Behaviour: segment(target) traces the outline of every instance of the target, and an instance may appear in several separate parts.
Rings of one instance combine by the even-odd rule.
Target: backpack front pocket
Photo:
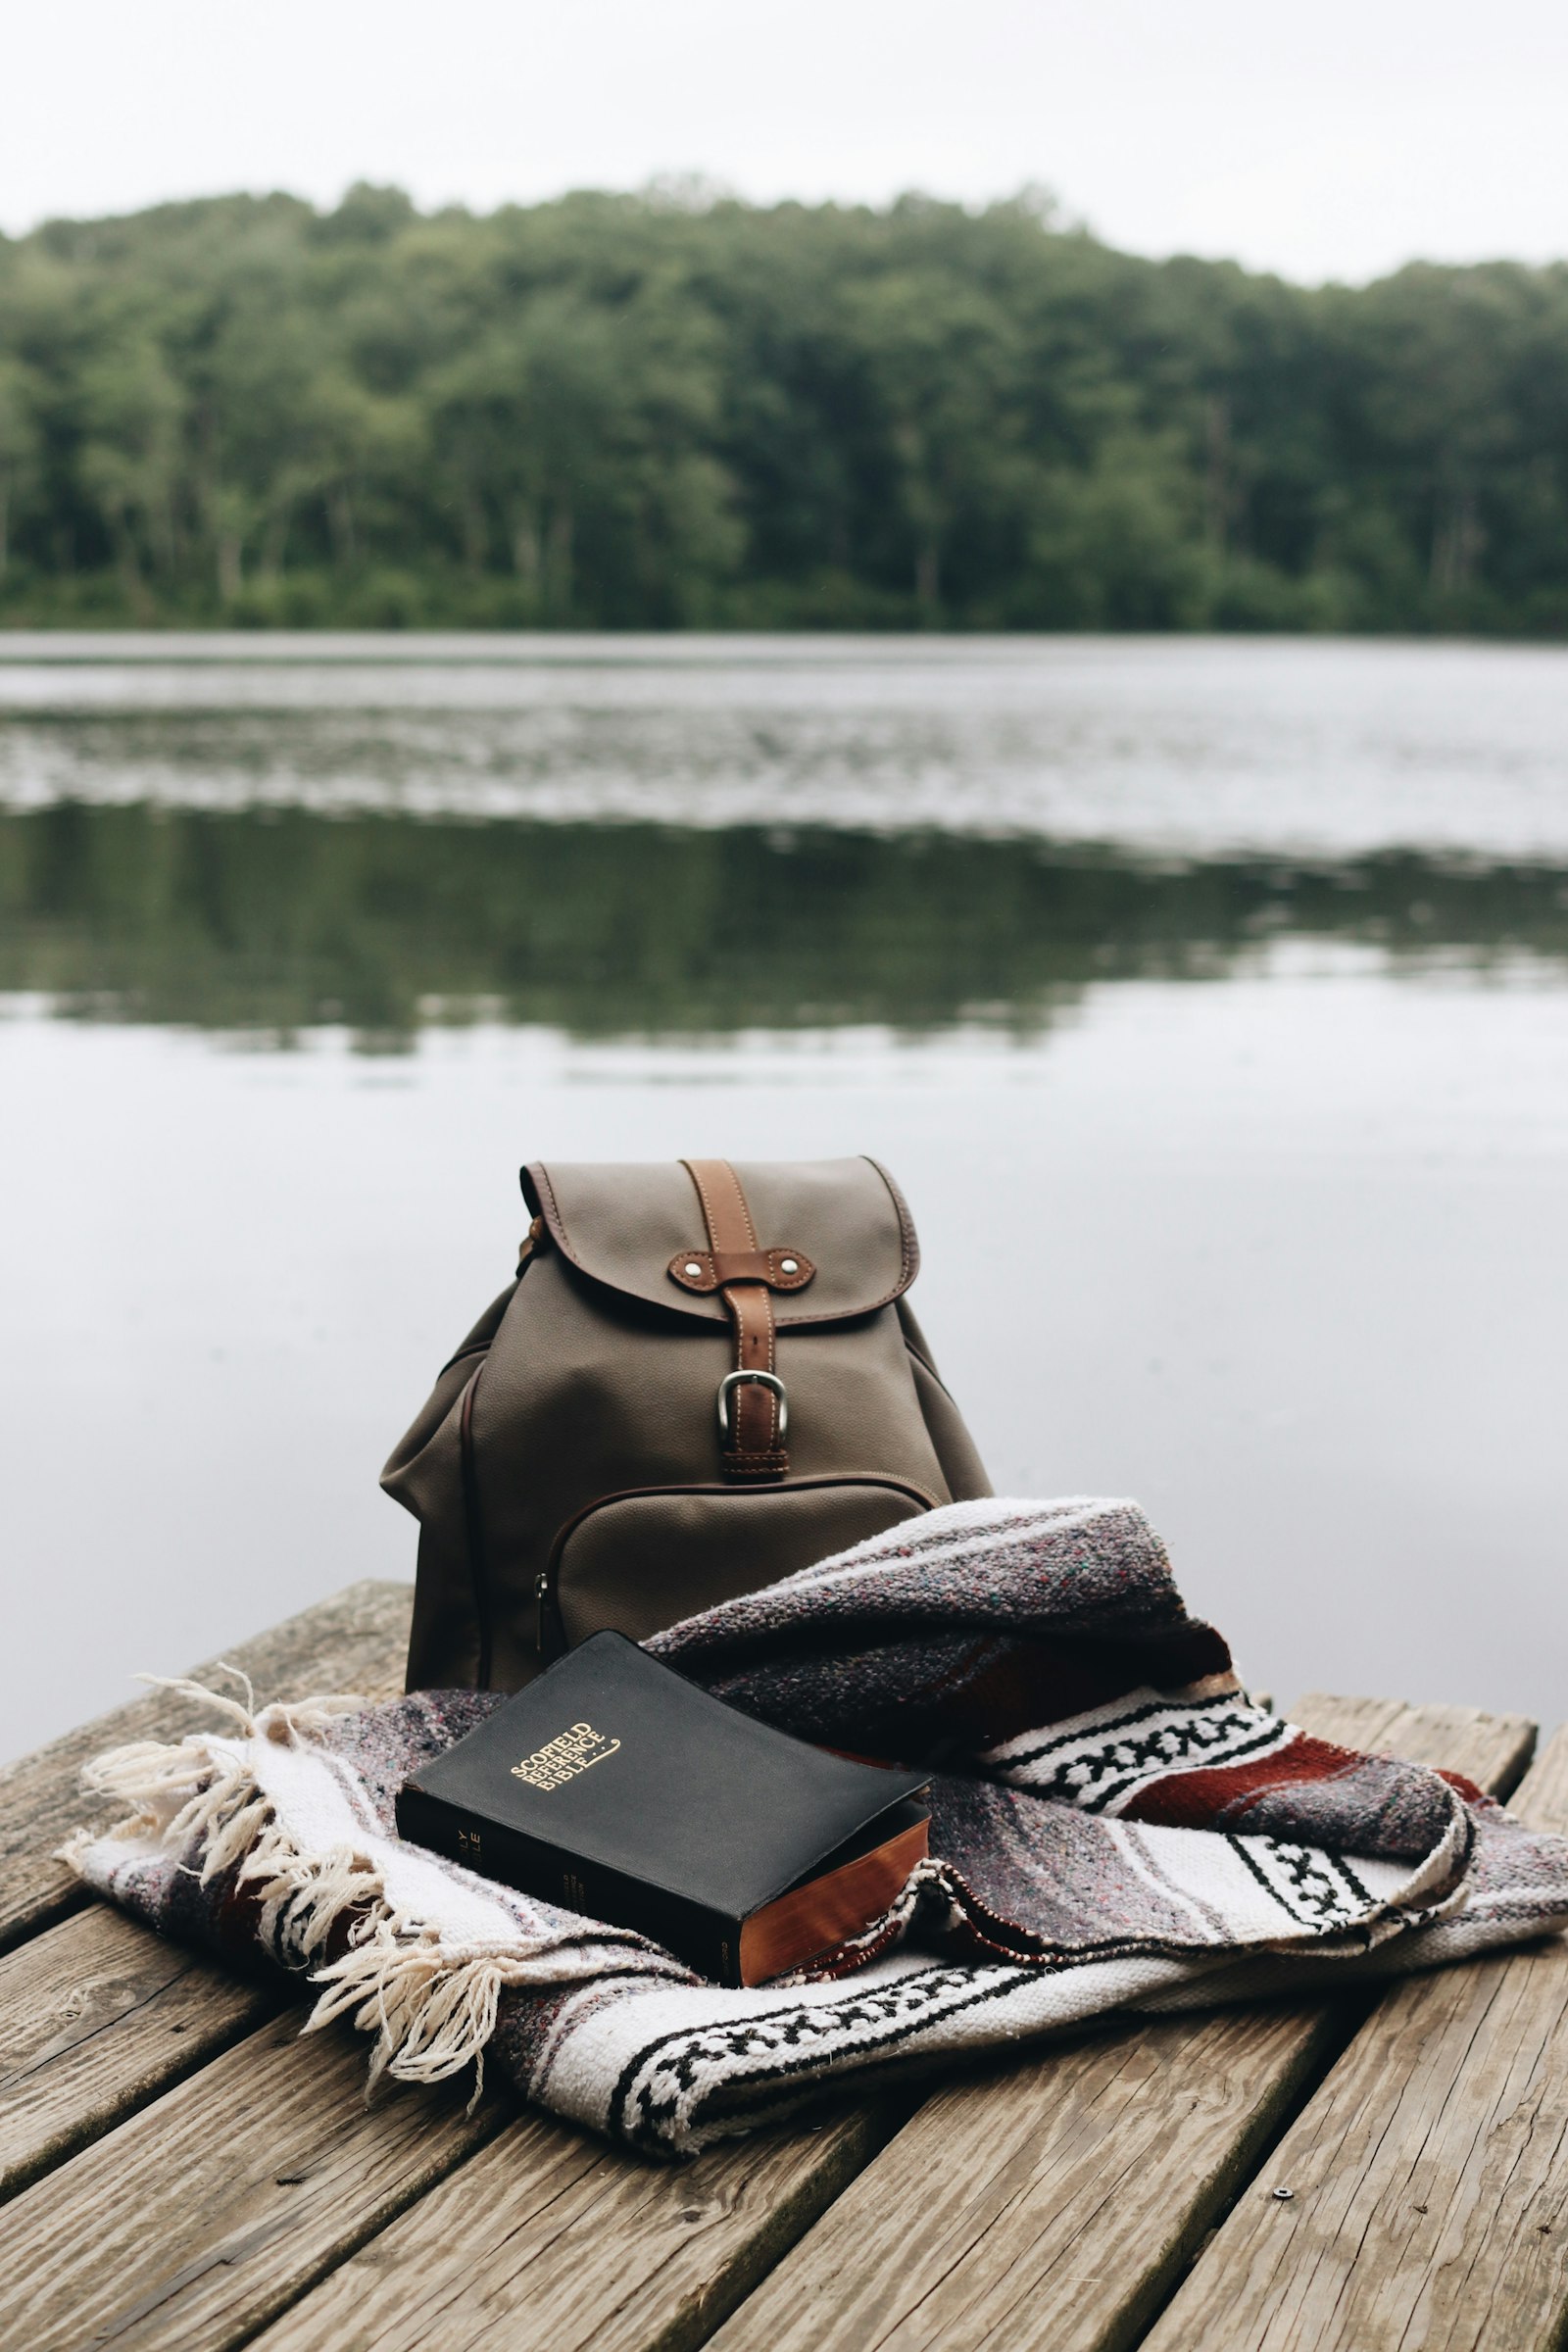
[[[804,1480],[759,1493],[716,1485],[636,1490],[601,1498],[563,1528],[539,1585],[539,1655],[547,1660],[600,1631],[615,1630],[636,1641],[742,1593],[751,1592],[937,1506],[937,1497],[909,1484],[868,1477]]]

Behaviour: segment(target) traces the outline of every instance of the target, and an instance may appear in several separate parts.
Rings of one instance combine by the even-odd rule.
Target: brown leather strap
[[[741,1260],[748,1269],[743,1279],[720,1279],[719,1286],[734,1330],[734,1371],[776,1374],[776,1329],[765,1262],[773,1253],[761,1251],[741,1181],[727,1160],[684,1160],[701,1201],[715,1277],[731,1274]],[[788,1454],[780,1440],[778,1395],[759,1382],[738,1382],[729,1392],[729,1437],[721,1457],[725,1475],[733,1479],[769,1481],[781,1478],[788,1472]]]

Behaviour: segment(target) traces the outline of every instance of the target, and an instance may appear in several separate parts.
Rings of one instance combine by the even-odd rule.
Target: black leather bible
[[[848,1758],[788,1737],[714,1698],[618,1634],[605,1631],[586,1642],[502,1704],[486,1722],[405,1782],[396,1799],[399,1834],[516,1888],[653,1937],[705,1976],[729,1984],[756,1984],[809,1960],[862,1930],[888,1906],[927,1848],[923,1776]]]

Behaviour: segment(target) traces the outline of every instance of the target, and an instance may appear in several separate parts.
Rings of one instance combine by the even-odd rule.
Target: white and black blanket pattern
[[[718,1694],[808,1739],[933,1770],[931,1853],[883,1921],[803,1978],[749,1991],[714,1987],[640,1937],[501,1887],[395,1838],[392,1797],[405,1773],[468,1730],[497,1700],[470,1692],[422,1692],[377,1706],[339,1696],[292,1706],[222,1700],[231,1728],[174,1745],[121,1748],[88,1767],[89,1786],[132,1808],[118,1829],[76,1838],[69,1855],[88,1883],[162,1930],[309,1976],[315,2028],[346,2015],[375,2037],[372,2072],[434,2081],[489,2057],[530,2100],[653,2154],[683,2154],[890,2069],[1043,2035],[1113,2009],[1173,2009],[1430,1966],[1568,1925],[1568,1841],[1527,1831],[1459,1778],[1325,1744],[1247,1698],[1217,1633],[1185,1615],[1161,1543],[1130,1502],[1075,1499],[956,1504],[674,1628],[649,1646]]]

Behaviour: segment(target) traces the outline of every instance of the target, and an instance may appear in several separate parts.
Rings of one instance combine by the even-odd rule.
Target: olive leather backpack
[[[793,1163],[533,1164],[520,1179],[532,1218],[514,1283],[488,1309],[441,1372],[429,1400],[384,1469],[381,1484],[421,1522],[408,1687],[518,1688],[563,1650],[609,1627],[637,1640],[725,1598],[752,1591],[950,1500],[989,1494],[985,1470],[904,1297],[919,1265],[915,1231],[898,1187],[870,1158]]]

